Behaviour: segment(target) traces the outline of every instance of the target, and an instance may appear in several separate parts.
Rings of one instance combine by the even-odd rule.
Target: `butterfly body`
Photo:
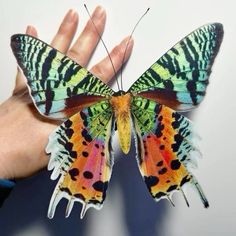
[[[19,65],[25,74],[32,98],[40,113],[51,118],[63,119],[64,121],[50,136],[46,151],[51,155],[48,166],[52,173],[51,178],[56,179],[60,177],[51,199],[48,214],[49,218],[53,217],[57,205],[62,198],[68,198],[68,205],[66,211],[66,217],[71,213],[74,202],[79,201],[83,205],[81,213],[81,219],[88,208],[93,207],[97,209],[101,208],[106,197],[106,193],[114,162],[112,147],[112,138],[117,126],[119,142],[122,151],[126,154],[130,151],[132,131],[135,139],[136,157],[140,172],[153,198],[157,201],[163,198],[171,199],[173,192],[181,191],[188,206],[189,204],[182,187],[188,183],[196,189],[204,206],[208,208],[209,204],[200,185],[192,173],[192,168],[196,166],[196,160],[201,154],[196,144],[198,137],[195,132],[191,121],[176,111],[187,111],[196,107],[204,98],[212,66],[220,47],[223,36],[223,26],[217,22],[203,26],[189,34],[167,52],[148,69],[140,77],[127,92],[121,91],[115,92],[95,76],[66,56],[38,39],[27,35],[13,35],[11,45]]]
[[[115,120],[117,127],[118,134],[120,146],[121,146],[121,150],[126,154],[129,152],[131,143],[131,108],[132,96],[130,93],[126,93],[116,96],[112,96],[111,100],[110,101],[114,114]]]

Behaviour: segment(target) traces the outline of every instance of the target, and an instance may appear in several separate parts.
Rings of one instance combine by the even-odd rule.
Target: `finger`
[[[52,41],[51,46],[57,49],[63,53],[66,53],[69,48],[74,36],[75,35],[78,24],[78,13],[71,9],[68,12],[64,18],[55,36]]]
[[[86,66],[96,46],[100,39],[100,35],[101,35],[103,31],[105,26],[106,16],[105,10],[102,7],[98,6],[93,13],[91,17],[93,19],[88,21],[83,31],[75,43],[69,51],[68,54],[69,58],[70,57],[82,66]],[[95,28],[92,22],[93,21],[95,25],[96,25],[97,31]]]
[[[34,37],[38,37],[38,35],[37,31],[35,27],[29,25],[28,27],[27,25],[26,34],[30,35]]]
[[[122,65],[122,63],[127,61],[131,54],[133,46],[133,40],[132,38],[129,42],[130,37],[128,36],[118,45],[111,51],[110,56],[116,72],[118,72]],[[114,76],[114,72],[109,56],[108,56],[91,68],[91,72],[106,83],[110,81]],[[128,47],[126,53],[125,59],[123,59],[127,43],[128,43]]]
[[[27,88],[23,73],[22,72],[18,66],[17,67],[17,73],[16,77],[15,86],[13,91],[13,95],[15,95],[25,91]],[[38,34],[36,29],[32,26],[27,26],[26,33],[26,34],[30,35],[34,37],[38,37]]]

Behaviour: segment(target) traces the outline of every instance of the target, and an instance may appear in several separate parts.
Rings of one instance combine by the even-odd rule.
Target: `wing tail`
[[[49,170],[54,169],[51,175],[51,179],[55,179],[60,175],[61,175],[50,201],[48,213],[48,217],[53,218],[57,205],[62,198],[68,199],[68,203],[66,211],[66,217],[68,217],[75,202],[79,202],[82,203],[81,219],[90,207],[100,210],[106,197],[106,193],[112,170],[113,162],[113,157],[111,145],[111,138],[114,131],[114,123],[111,111],[107,103],[103,101],[93,106],[82,110],[63,123],[60,127],[51,134],[46,151],[52,155],[48,166]]]
[[[169,108],[147,99],[136,97],[133,103],[133,111],[132,111],[135,130],[137,158],[140,171],[149,190],[154,199],[158,201],[163,198],[171,199],[172,194],[177,191],[181,191],[188,206],[189,204],[182,188],[187,183],[195,186],[202,201],[205,207],[209,205],[201,187],[191,172],[193,166],[196,166],[194,158],[195,155],[198,150],[195,146],[193,140],[196,135],[194,135],[192,124],[188,119]]]

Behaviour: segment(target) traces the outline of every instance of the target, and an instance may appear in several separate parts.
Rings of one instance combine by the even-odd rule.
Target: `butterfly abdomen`
[[[133,96],[129,93],[124,94],[120,93],[122,94],[117,96],[112,96],[110,102],[114,113],[117,126],[118,133],[120,146],[123,152],[126,154],[129,152],[131,143],[131,119],[130,108],[132,97]]]

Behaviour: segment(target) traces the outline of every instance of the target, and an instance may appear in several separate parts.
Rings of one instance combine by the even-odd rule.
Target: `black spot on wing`
[[[89,203],[95,205],[100,205],[101,203],[101,202],[95,199],[91,199],[90,201],[89,199]]]
[[[166,173],[167,172],[167,168],[165,167],[161,169],[158,171],[158,174],[162,175]]]
[[[76,177],[77,176],[79,175],[79,170],[76,168],[72,168],[74,169],[70,169],[68,173],[70,174],[72,180],[75,181],[77,180]]]
[[[74,132],[73,129],[69,129],[71,128],[67,129],[66,128],[65,132],[68,138],[70,139],[72,136]]]
[[[85,201],[85,197],[80,193],[76,193],[78,194],[74,194],[74,197],[78,198],[84,201]]]
[[[159,167],[163,165],[163,160],[160,161],[155,165]]]
[[[178,188],[178,185],[171,185],[167,190],[167,192],[170,192]]]
[[[89,153],[85,151],[83,151],[82,154],[83,157],[88,157],[89,155]]]
[[[154,197],[158,199],[165,196],[167,195],[163,192],[158,192]]]
[[[108,186],[108,182],[106,181],[107,182],[100,181],[98,181],[93,184],[93,188],[97,191],[102,192],[106,191]]]
[[[178,129],[180,126],[182,119],[180,114],[176,112],[174,112],[173,111],[172,116],[174,119],[173,123],[172,121],[172,126],[174,129]]]
[[[82,135],[87,142],[91,142],[92,141],[92,137],[89,135],[87,130],[85,129],[83,129],[81,135],[82,133]]]
[[[69,152],[71,157],[75,159],[76,157],[77,159],[77,152],[75,151],[71,151]]]
[[[98,181],[94,183],[93,186],[93,187],[95,190],[103,193],[102,198],[102,204],[104,200],[105,200],[106,196],[106,191],[108,187],[108,181],[104,182],[102,181]]]
[[[160,145],[160,150],[164,150],[165,149],[165,145]]]
[[[177,159],[173,160],[171,162],[171,169],[174,170],[178,170],[180,168],[181,164],[179,160]]]
[[[164,134],[162,132],[164,128],[164,124],[161,123],[161,122],[159,122],[155,131],[155,135],[159,138]]]
[[[64,124],[66,127],[69,127],[73,124],[71,120],[69,119],[65,121]]]
[[[157,115],[158,114],[161,112],[162,106],[157,104],[155,107],[154,111]]]
[[[84,178],[88,179],[92,179],[93,177],[93,173],[89,171],[87,171],[83,172],[83,174]]]
[[[69,188],[65,187],[61,187],[60,190],[69,194],[69,195],[73,195],[72,194]]]
[[[175,152],[177,152],[178,151],[181,144],[183,140],[183,138],[180,134],[176,134],[174,137],[175,143],[170,146],[172,146],[172,150]]]
[[[191,180],[191,176],[187,175],[181,180],[180,186],[184,186],[183,185]]]
[[[144,180],[149,190],[150,191],[151,191],[151,187],[157,185],[159,181],[159,178],[155,176],[147,176],[149,177],[145,176],[144,175]]]
[[[73,144],[71,142],[67,142],[65,145],[65,149],[70,152],[71,151],[72,151]]]
[[[163,83],[166,89],[169,90],[173,90],[174,86],[172,81],[170,80],[164,80]]]
[[[87,127],[88,123],[87,116],[82,110],[80,113],[81,118],[83,121],[84,126]]]

